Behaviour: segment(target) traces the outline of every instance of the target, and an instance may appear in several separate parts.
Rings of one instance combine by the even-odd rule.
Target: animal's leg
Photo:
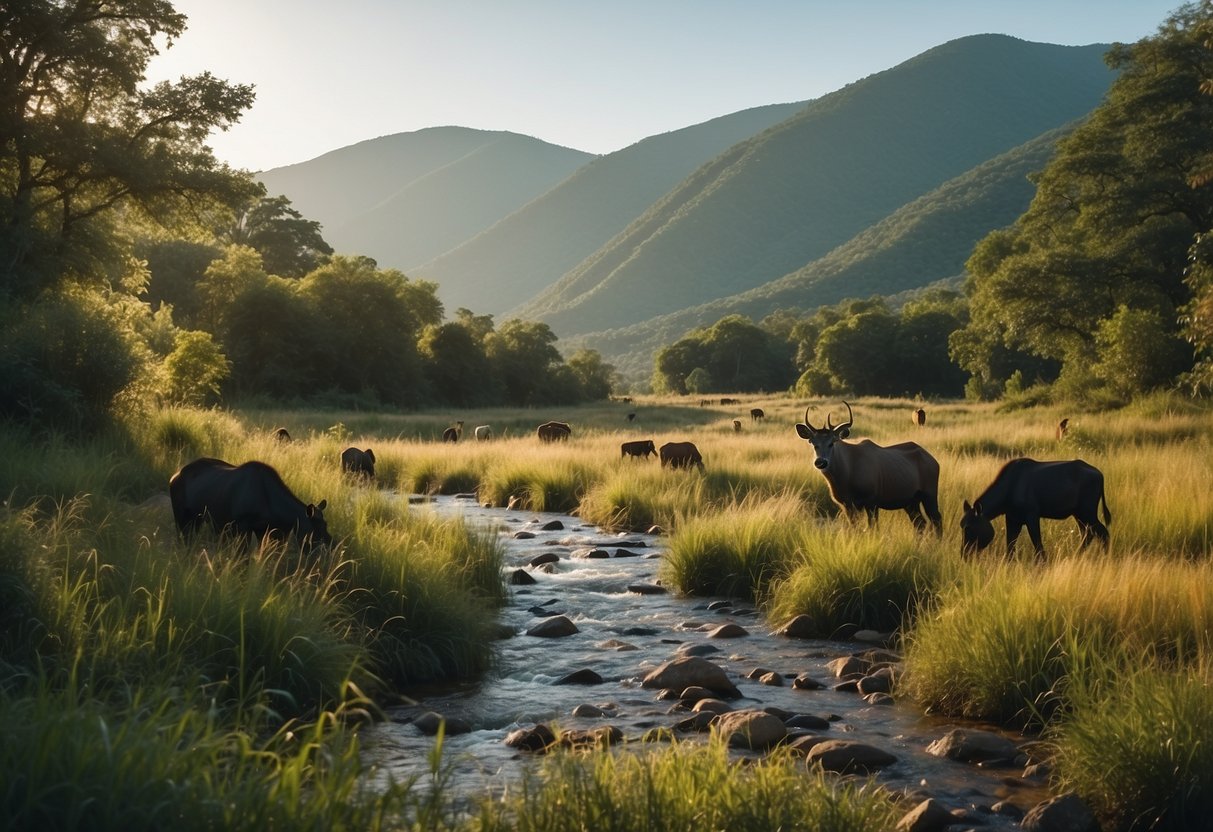
[[[942,517],[938,505],[937,495],[929,493],[920,494],[922,507],[934,528],[935,533],[937,537],[942,537],[943,530],[942,525]]]
[[[875,528],[878,524],[878,519],[879,509],[876,507],[865,507],[864,510],[866,514],[869,528]]]
[[[922,533],[925,529],[927,522],[917,504],[912,504],[904,509],[911,520],[917,532]]]
[[[1013,518],[1009,513],[1006,518],[1006,551],[1008,559],[1012,558],[1016,540],[1022,530],[1023,524],[1023,520],[1017,517]]]
[[[1039,516],[1032,516],[1027,519],[1027,524],[1029,535],[1034,547],[1036,560],[1041,561],[1045,560],[1045,554],[1041,536],[1040,521]]]

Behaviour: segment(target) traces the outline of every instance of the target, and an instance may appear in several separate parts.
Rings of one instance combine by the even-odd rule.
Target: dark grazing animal
[[[761,421],[765,419],[765,413],[763,409],[759,408],[752,408],[750,411],[750,415],[751,421]]]
[[[1056,437],[1058,441],[1064,440],[1068,431],[1068,425],[1069,419],[1068,418],[1062,418],[1059,422],[1056,429]]]
[[[540,441],[544,442],[567,441],[571,436],[571,428],[567,423],[550,421],[538,426],[537,431],[537,435]]]
[[[372,449],[361,450],[355,447],[349,447],[341,453],[341,465],[343,472],[349,473],[371,479],[375,476],[374,468],[376,460]]]
[[[461,437],[464,422],[460,420],[453,425],[447,428],[443,431],[442,438],[443,442],[449,442],[453,443],[458,442]]]
[[[830,414],[824,427],[816,428],[809,423],[807,407],[804,423],[795,425],[798,435],[810,443],[815,453],[814,465],[826,477],[833,500],[849,518],[855,519],[860,511],[866,513],[870,526],[877,521],[879,510],[904,510],[918,530],[925,530],[928,518],[938,536],[942,534],[942,520],[938,505],[939,465],[932,455],[916,443],[907,442],[885,447],[867,440],[857,443],[844,442],[854,421],[850,405],[844,402],[848,410],[848,422],[833,427]]]
[[[267,537],[281,541],[293,534],[301,544],[331,544],[332,539],[323,515],[328,502],[324,499],[318,504],[305,504],[290,491],[274,468],[262,462],[250,461],[238,466],[213,458],[199,458],[185,465],[170,478],[169,489],[175,522],[183,537],[189,539],[204,524],[208,524],[218,533],[226,532],[259,540]]]
[[[695,445],[690,442],[669,442],[662,445],[659,451],[659,458],[661,467],[669,467],[673,469],[697,467],[701,472],[704,468],[701,454]]]
[[[742,424],[740,419],[734,419],[732,422],[734,432],[740,432],[742,428]]]
[[[623,442],[621,445],[621,458],[628,457],[635,457],[646,459],[650,455],[657,455],[657,452],[654,441],[650,440],[640,440]]]
[[[721,398],[719,401],[720,405],[724,406],[731,405],[739,404],[740,400],[733,398]]]
[[[631,412],[627,414],[626,418],[628,422],[633,422],[636,417],[636,412]]]
[[[911,417],[913,424],[919,427],[925,426],[926,422],[926,415],[925,410],[921,408],[917,408],[912,412]]]
[[[277,441],[285,443],[290,443],[292,439],[288,431],[285,427],[278,427],[273,432],[273,436]]]
[[[962,553],[969,554],[988,547],[995,536],[991,520],[1001,515],[1006,517],[1007,555],[1011,555],[1022,528],[1026,525],[1038,559],[1044,558],[1040,526],[1041,519],[1063,519],[1073,516],[1082,534],[1081,546],[1085,548],[1096,536],[1106,548],[1109,544],[1109,532],[1106,525],[1111,519],[1104,492],[1104,477],[1100,470],[1081,460],[1040,462],[1027,458],[1019,458],[1006,462],[989,487],[972,503],[963,502],[964,512],[960,523],[962,534]],[[1103,524],[1099,519],[1098,508],[1102,502]]]

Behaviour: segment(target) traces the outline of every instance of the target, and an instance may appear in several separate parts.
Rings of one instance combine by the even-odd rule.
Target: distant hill
[[[381,266],[411,271],[412,267],[457,246],[560,182],[595,156],[514,133],[454,127],[441,127],[386,136],[339,149],[305,162],[257,174],[272,195],[285,194],[305,217],[321,222],[325,239],[340,253],[366,254],[376,259]]]
[[[784,120],[805,106],[805,101],[750,109],[645,139],[626,148],[592,160],[559,185],[461,245],[412,270],[413,275],[439,282],[439,294],[450,311],[462,306],[481,312],[503,314],[545,289],[604,244],[695,169],[731,146]]]
[[[563,336],[618,328],[756,288],[812,263],[910,202],[1000,154],[1090,112],[1099,102],[1114,76],[1101,59],[1107,46],[1068,47],[1028,42],[1001,35],[979,35],[952,41],[816,100],[779,125],[734,146],[695,171],[603,247],[517,311],[524,316],[545,321]]]
[[[949,284],[959,288],[965,264],[976,243],[992,230],[1010,225],[1026,210],[1036,191],[1028,176],[1044,168],[1058,141],[1073,125],[1048,132],[975,168],[916,199],[817,260],[785,276],[748,291],[618,329],[574,336],[561,346],[567,350],[581,343],[595,347],[626,376],[648,377],[655,352],[697,326],[706,326],[729,314],[743,314],[756,321],[779,309],[809,310],[850,298],[865,298],[877,293],[895,299],[924,287]]]

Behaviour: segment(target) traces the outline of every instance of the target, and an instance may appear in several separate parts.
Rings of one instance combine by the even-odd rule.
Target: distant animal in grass
[[[965,500],[960,524],[962,535],[962,553],[971,554],[989,547],[994,537],[993,519],[1005,515],[1007,555],[1011,555],[1021,530],[1026,526],[1038,559],[1044,559],[1045,553],[1041,536],[1040,520],[1074,518],[1081,533],[1081,547],[1085,548],[1096,538],[1107,548],[1110,538],[1107,524],[1111,522],[1111,514],[1106,502],[1103,474],[1099,469],[1081,460],[1039,462],[1028,458],[1017,458],[1006,463],[992,482],[972,504]],[[1101,505],[1103,518],[1100,523],[1099,510]]]
[[[293,494],[273,467],[258,461],[249,461],[237,466],[212,458],[199,458],[185,465],[172,476],[169,483],[170,500],[176,525],[183,537],[189,539],[203,527],[208,526],[218,533],[246,537],[258,541],[267,538],[281,542],[293,535],[302,545],[331,544],[332,540],[323,513],[328,501],[322,500],[317,504],[304,503]]]
[[[1069,420],[1068,418],[1062,418],[1059,422],[1056,429],[1056,439],[1060,441],[1064,440],[1067,436]]]
[[[453,425],[447,428],[443,431],[442,438],[444,442],[449,442],[453,443],[458,442],[461,437],[464,422],[460,420]]]
[[[809,442],[814,452],[814,465],[826,478],[833,500],[849,518],[854,519],[863,511],[871,525],[876,523],[880,510],[904,510],[916,528],[923,531],[929,521],[937,534],[942,534],[942,520],[938,505],[939,465],[932,455],[916,443],[908,442],[883,447],[867,440],[856,443],[845,442],[853,423],[852,408],[845,402],[848,412],[848,422],[833,426],[830,414],[822,428],[811,426],[807,407],[804,423],[795,425],[798,435]]]
[[[344,472],[371,479],[375,477],[375,457],[372,449],[361,450],[355,447],[348,447],[341,453],[341,467]]]
[[[635,421],[637,413],[631,412],[627,414],[626,418],[629,423]]]
[[[647,459],[649,455],[657,456],[657,451],[653,440],[643,440],[629,441],[621,443],[621,458],[628,457]]]
[[[493,436],[493,432],[490,425],[479,425],[474,430],[474,435],[477,441],[486,441],[491,440]]]
[[[568,440],[571,436],[571,427],[566,423],[554,421],[550,421],[538,426],[537,431],[537,435],[540,441],[548,443],[552,442]]]
[[[765,420],[765,411],[761,408],[752,408],[750,411],[750,415],[751,421],[757,422]]]
[[[740,432],[742,429],[742,423],[740,419],[732,419],[732,425],[734,432]]]
[[[663,444],[659,450],[659,458],[661,467],[669,467],[673,469],[688,469],[696,466],[701,472],[704,468],[702,457],[698,449],[692,442],[670,442]]]
[[[911,417],[913,424],[920,428],[926,425],[926,411],[922,408],[918,408],[912,411]]]
[[[273,435],[276,440],[283,443],[290,443],[292,440],[291,435],[285,427],[280,427],[273,430]]]

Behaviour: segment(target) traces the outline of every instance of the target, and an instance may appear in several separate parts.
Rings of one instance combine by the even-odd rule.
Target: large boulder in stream
[[[684,690],[689,687],[700,686],[732,698],[739,698],[741,694],[723,669],[717,665],[700,657],[684,656],[665,663],[648,674],[641,683],[644,688],[648,688]]]
[[[558,615],[544,620],[527,630],[527,635],[532,636],[550,638],[564,637],[580,632],[574,623],[564,615]]]
[[[894,755],[869,745],[849,740],[830,740],[814,745],[809,751],[807,756],[810,763],[815,762],[820,763],[824,770],[841,773],[867,773],[895,763],[898,759]]]
[[[971,763],[982,763],[999,762],[1005,765],[1011,765],[1023,756],[1014,742],[996,733],[982,730],[957,728],[950,731],[943,737],[929,744],[925,751],[935,756]]]
[[[754,750],[764,750],[773,746],[784,739],[787,734],[786,726],[777,716],[758,710],[751,709],[720,714],[712,724],[713,729],[725,740],[730,747]]]

